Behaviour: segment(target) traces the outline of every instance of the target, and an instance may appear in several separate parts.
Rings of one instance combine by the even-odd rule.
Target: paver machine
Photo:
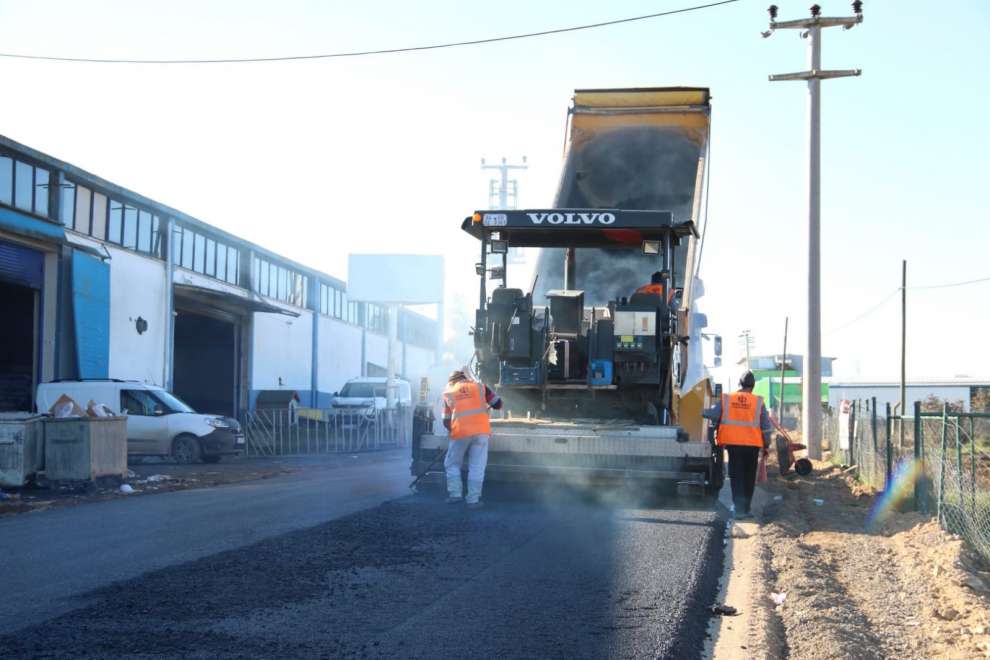
[[[497,389],[505,404],[501,412],[494,415],[486,481],[545,479],[583,485],[606,481],[685,484],[712,492],[721,486],[722,466],[701,413],[713,394],[700,357],[704,316],[694,311],[701,284],[697,275],[698,219],[703,187],[709,120],[709,91],[700,87],[577,91],[569,115],[568,149],[554,208],[474,211],[460,227],[478,242],[479,302],[473,332],[476,377]],[[415,441],[412,470],[424,482],[442,483],[444,476],[440,458],[449,440],[442,434],[426,434]],[[526,290],[507,286],[511,248],[541,248],[533,285]],[[661,294],[636,292],[660,271],[668,274]]]

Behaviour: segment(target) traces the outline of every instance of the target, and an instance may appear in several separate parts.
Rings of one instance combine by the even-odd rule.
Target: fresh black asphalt
[[[487,507],[474,512],[427,495],[407,496],[307,528],[289,531],[101,586],[71,599],[73,609],[0,636],[0,657],[238,658],[242,657],[509,658],[698,658],[721,570],[722,525],[714,508],[673,503],[642,508],[620,498],[593,502],[569,492],[490,492]],[[295,502],[285,504],[284,517],[298,516]],[[254,497],[265,498],[263,485]]]

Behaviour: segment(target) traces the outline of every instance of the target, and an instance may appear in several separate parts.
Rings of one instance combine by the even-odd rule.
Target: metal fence
[[[390,410],[358,411],[344,411],[328,409],[284,409],[249,411],[242,413],[240,421],[245,434],[246,446],[245,454],[249,456],[277,456],[304,455],[367,451],[409,446],[412,438],[412,409],[407,406]]]
[[[841,422],[838,414],[825,415],[824,436],[830,445],[834,460],[854,466],[857,479],[893,496],[904,495],[915,510],[934,513],[944,528],[963,537],[986,558],[990,561],[990,413],[966,413],[952,410],[947,406],[940,412],[924,412],[918,403],[912,416],[892,415],[889,406],[879,412],[873,400],[852,402],[846,424]]]

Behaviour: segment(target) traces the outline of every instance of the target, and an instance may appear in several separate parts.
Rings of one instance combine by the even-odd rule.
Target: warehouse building
[[[349,301],[345,281],[306,267],[192,217],[0,135],[0,298],[4,312],[0,330],[0,410],[31,410],[37,384],[59,378],[128,378],[164,386],[203,412],[233,415],[251,407],[260,390],[293,390],[305,405],[325,407],[347,379],[364,375],[383,375],[387,361],[387,310],[378,305]],[[399,315],[400,374],[411,381],[425,375],[437,359],[437,321],[405,309]]]

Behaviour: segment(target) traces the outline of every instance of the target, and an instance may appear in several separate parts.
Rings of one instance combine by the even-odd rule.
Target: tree
[[[971,412],[990,412],[990,387],[973,387],[971,390],[971,398],[970,402]]]
[[[931,393],[922,403],[922,410],[925,412],[942,412],[944,404],[948,404],[948,413],[959,413],[963,412],[963,403],[961,400],[953,401],[946,401]]]

